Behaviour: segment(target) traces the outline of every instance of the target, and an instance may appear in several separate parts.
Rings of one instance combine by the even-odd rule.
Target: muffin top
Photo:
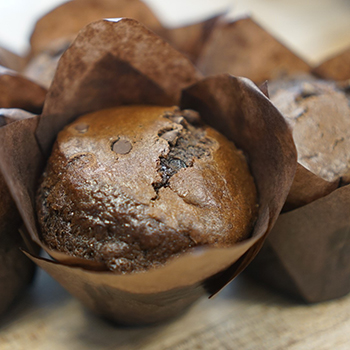
[[[293,79],[272,81],[269,85],[270,97],[272,101],[293,126],[293,135],[298,153],[298,162],[313,173],[328,181],[335,181],[341,177],[350,175],[350,96],[346,89],[339,84],[331,81],[319,80],[309,76],[300,76]]]
[[[79,118],[59,133],[40,185],[37,198],[38,216],[42,240],[51,248],[71,255],[104,263],[107,269],[120,272],[127,272],[143,270],[165,263],[168,259],[196,246],[209,246],[227,247],[249,236],[257,215],[257,192],[244,155],[230,141],[213,129],[202,124],[198,113],[189,109],[181,111],[176,107],[125,106],[91,113]]]

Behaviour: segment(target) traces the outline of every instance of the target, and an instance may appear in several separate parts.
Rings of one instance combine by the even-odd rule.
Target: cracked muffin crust
[[[197,112],[190,110],[181,111],[176,107],[126,106],[94,112],[81,117],[67,127],[59,134],[40,185],[37,198],[38,216],[42,239],[50,248],[75,256],[104,263],[109,270],[123,273],[143,270],[163,264],[170,258],[197,246],[210,246],[227,247],[249,236],[257,214],[257,195],[255,185],[244,156],[230,141],[213,129],[202,124]]]
[[[269,83],[269,91],[271,100],[293,126],[293,135],[298,153],[298,162],[313,173],[328,181],[335,181],[341,177],[349,179],[350,173],[350,100],[349,87],[332,81],[319,80],[310,76],[302,76],[287,80],[277,80]]]

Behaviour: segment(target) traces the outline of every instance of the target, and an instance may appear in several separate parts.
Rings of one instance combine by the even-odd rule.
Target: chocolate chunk
[[[318,89],[312,84],[308,82],[303,82],[301,86],[301,92],[299,98],[307,98],[313,96],[320,94],[319,93]]]
[[[132,148],[132,146],[130,142],[128,140],[124,139],[119,139],[115,142],[114,143],[112,149],[115,153],[120,154],[126,154],[130,152]]]
[[[169,130],[161,135],[161,137],[167,141],[172,145],[175,143],[179,134],[179,131],[177,130]]]
[[[182,114],[183,116],[187,121],[188,122],[192,124],[196,124],[200,122],[200,117],[199,113],[193,110],[189,109],[184,109],[186,110],[182,110]]]
[[[85,133],[89,128],[89,125],[85,123],[79,123],[81,124],[77,124],[75,127],[76,130],[81,133]]]
[[[175,115],[171,118],[175,123],[179,124],[184,125],[185,121],[185,118],[181,115]]]

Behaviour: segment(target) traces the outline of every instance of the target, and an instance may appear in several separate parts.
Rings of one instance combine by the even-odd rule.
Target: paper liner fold
[[[53,135],[75,116],[104,108],[126,104],[147,104],[171,106],[179,101],[181,89],[197,81],[202,77],[188,59],[183,56],[168,44],[135,20],[129,19],[118,19],[114,20],[104,20],[92,23],[82,30],[72,45],[61,58],[44,106],[43,115],[39,125],[38,136],[41,141],[47,134],[47,127],[53,128]],[[44,139],[44,149],[52,145],[53,139]],[[44,130],[43,136],[40,130]]]
[[[22,222],[19,214],[13,201],[1,171],[0,172],[0,316],[6,311],[15,300],[21,295],[33,278],[34,270],[34,264],[29,261],[18,249],[20,246],[25,247],[18,230]]]
[[[149,7],[143,1],[135,0],[75,0],[64,3],[43,16],[36,24],[31,36],[31,51],[30,56],[34,57],[42,52],[47,52],[54,56],[58,53],[57,49],[72,42],[82,28],[90,23],[107,18],[116,18],[125,17],[132,18],[141,23],[167,41],[178,50],[189,57],[194,63],[201,51],[203,45],[220,18],[221,14],[216,15],[204,21],[177,28],[167,28],[166,23],[162,23]],[[61,23],[65,23],[64,27]]]
[[[223,15],[222,14],[210,18],[204,21],[182,27],[170,29],[169,28],[166,36],[169,43],[182,53],[186,55],[192,62],[196,63],[198,58],[202,51],[205,44],[211,35],[213,31],[220,21]]]
[[[35,116],[35,114],[26,111],[21,109],[13,108],[0,108],[0,126],[1,126],[12,123],[19,120],[31,118]]]
[[[324,197],[338,188],[340,181],[339,179],[332,182],[330,182],[319,177],[307,169],[299,163],[298,163],[295,177],[291,188],[284,206],[283,211],[289,211],[294,209],[299,208],[320,198]]]
[[[215,74],[228,73],[246,77],[258,84],[276,77],[283,75],[310,71],[310,66],[260,26],[251,18],[245,17],[216,27],[207,41],[198,60],[198,66],[205,76]]]
[[[141,288],[138,293],[130,293],[104,282],[102,275],[103,282],[96,281],[96,275],[91,275],[91,272],[56,264],[43,259],[39,259],[31,257],[37,264],[45,270],[73,295],[82,301],[85,306],[92,310],[98,315],[125,325],[142,325],[160,322],[176,316],[185,311],[188,306],[197,300],[206,293],[201,284],[193,285],[187,287],[170,289],[163,292],[148,293],[144,293]]]
[[[36,223],[34,205],[35,190],[38,178],[43,170],[43,159],[42,154],[39,148],[34,134],[38,121],[38,116],[19,121],[0,128],[0,170],[16,203],[22,218],[26,226],[32,237],[34,237]]]
[[[30,41],[31,45],[31,56],[33,57],[40,52],[45,51],[53,45],[57,41],[61,41],[66,40],[71,42],[82,28],[90,23],[104,18],[125,17],[133,18],[142,23],[160,36],[164,36],[166,30],[152,11],[145,3],[139,0],[73,0],[62,4],[54,9],[38,20],[32,33]]]
[[[195,62],[204,44],[220,17],[219,15],[213,17],[201,22],[178,28],[167,28],[166,24],[161,23],[157,17],[153,12],[144,2],[137,0],[75,0],[64,3],[51,11],[38,20],[31,36],[31,51],[28,58],[28,63],[23,71],[23,74],[44,86],[49,87],[54,76],[58,61],[63,52],[68,48],[82,28],[92,22],[106,18],[118,18],[125,17],[132,18],[142,23],[148,28],[164,39],[181,52],[188,56],[191,61]]]
[[[14,71],[5,68],[0,66],[0,108],[18,108],[37,114],[41,113],[47,91],[46,89],[27,79]]]
[[[349,185],[338,189],[330,194],[303,207],[283,214],[278,219],[268,238],[267,243],[270,250],[262,251],[248,269],[256,278],[269,281],[271,285],[281,290],[310,302],[318,302],[339,297],[347,294],[350,290],[350,187]],[[280,281],[287,278],[293,282],[294,286],[281,284]],[[280,271],[277,275],[274,271]],[[272,267],[266,269],[267,265]]]
[[[26,63],[26,59],[4,48],[0,47],[0,66],[3,66],[18,72],[21,72],[24,67]]]
[[[315,68],[313,69],[313,73],[319,76],[327,79],[340,80],[350,80],[350,48],[349,48],[339,54],[332,57],[325,61]]]
[[[96,312],[121,323],[134,324],[158,322],[179,313],[201,295],[218,291],[245,267],[256,253],[277,217],[288,193],[296,169],[296,151],[289,128],[281,115],[257,87],[248,80],[225,75],[200,81],[200,76],[191,63],[162,40],[133,20],[123,19],[118,21],[101,21],[91,24],[82,30],[73,44],[62,57],[36,131],[21,141],[21,148],[28,148],[26,140],[37,139],[43,152],[48,155],[53,140],[60,129],[81,114],[104,108],[126,104],[180,104],[181,91],[185,88],[181,100],[181,107],[198,109],[207,123],[222,131],[246,153],[259,193],[259,215],[251,237],[229,248],[197,248],[168,261],[164,266],[139,273],[119,274],[108,271],[96,271],[96,264],[45,249],[56,261],[31,256],[34,261],[52,275],[69,291]],[[35,188],[28,177],[22,177],[23,164],[17,160],[24,156],[12,157],[10,151],[6,158],[0,157],[1,166],[7,174],[6,178],[26,223],[30,235],[36,241],[40,241],[35,224],[35,210],[33,206]],[[33,165],[32,172],[37,173],[41,167],[40,152],[26,155],[25,160]],[[4,144],[13,142],[10,137]]]
[[[22,220],[14,202],[7,184],[5,180],[5,176],[2,166],[0,166],[0,277],[0,315],[2,315],[10,306],[25,290],[32,280],[34,275],[35,266],[19,249],[19,247],[29,249],[25,240],[22,239],[19,231],[22,224]],[[17,137],[17,132],[15,129],[14,134],[9,133],[7,123],[17,124],[15,121],[26,119],[18,132],[20,134],[26,134],[29,126],[29,133],[33,136],[33,130],[31,126],[34,120],[33,115],[24,111],[16,109],[0,109],[0,160],[6,160],[4,154],[16,143]],[[16,156],[18,151],[10,150],[11,155]],[[34,247],[33,252],[38,253],[37,247]]]
[[[75,0],[66,2],[55,8],[37,21],[31,36],[31,50],[28,56],[28,62],[22,74],[48,88],[50,85],[56,70],[59,58],[74,40],[81,29],[89,23],[105,18],[126,17],[134,18],[143,23],[152,30],[163,37],[167,37],[167,30],[160,22],[153,12],[144,2],[137,0]]]

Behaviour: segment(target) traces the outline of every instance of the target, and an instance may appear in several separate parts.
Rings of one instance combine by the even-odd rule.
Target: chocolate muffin
[[[349,238],[350,186],[350,152],[350,104],[348,83],[321,80],[309,75],[273,81],[269,84],[270,98],[293,126],[293,135],[297,148],[299,166],[283,210],[260,252],[246,271],[258,280],[286,294],[311,303],[329,300],[343,296],[350,292],[350,242]]]
[[[314,78],[310,76],[300,76],[293,79],[272,81],[269,85],[270,97],[272,101],[293,126],[293,135],[298,153],[298,162],[317,176],[331,182],[343,177],[349,179],[350,171],[350,96],[347,89],[339,83]]]
[[[198,113],[191,110],[180,111],[177,107],[125,106],[91,113],[81,117],[61,131],[54,146],[39,188],[37,197],[38,217],[43,242],[51,249],[104,264],[107,269],[121,273],[144,270],[164,264],[167,260],[194,247],[207,246],[227,247],[249,236],[257,214],[257,192],[244,155],[230,141],[213,129],[201,123]]]

